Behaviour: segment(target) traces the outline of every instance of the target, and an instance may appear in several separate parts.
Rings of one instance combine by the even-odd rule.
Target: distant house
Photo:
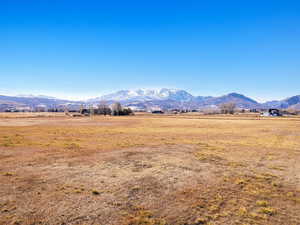
[[[19,106],[21,107],[16,107],[16,111],[17,110],[20,112],[30,112],[31,110],[32,109],[28,106]]]
[[[270,109],[267,111],[262,113],[262,116],[274,116],[272,117],[282,116],[282,115],[279,109]]]
[[[129,107],[132,111],[137,112],[145,112],[146,111],[144,107],[136,106],[132,105],[128,105],[128,109]]]
[[[160,110],[155,110],[151,112],[153,113],[151,114],[164,114],[164,112]]]

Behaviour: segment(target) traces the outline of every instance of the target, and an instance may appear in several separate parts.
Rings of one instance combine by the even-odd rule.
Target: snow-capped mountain
[[[194,96],[184,90],[176,89],[160,88],[162,89],[147,89],[127,90],[123,90],[110,94],[101,96],[101,97],[88,100],[89,103],[97,103],[101,101],[112,102],[118,101],[127,106],[142,108],[158,107],[162,109],[183,108],[193,109],[198,108],[212,106],[218,107],[217,106],[223,103],[232,102],[236,103],[238,107],[243,108],[255,108],[260,107],[260,104],[254,100],[243,95],[235,93],[233,93],[219,97]]]
[[[183,102],[187,101],[191,101],[195,99],[196,98],[184,90],[174,89],[160,88],[162,89],[146,89],[128,90],[124,90],[118,91],[114,93],[106,95],[104,95],[98,98],[87,100],[90,102],[94,102],[103,100],[108,101],[118,101],[122,102],[127,101],[142,101],[163,100],[171,100]]]
[[[3,111],[7,109],[19,107],[27,107],[34,108],[43,105],[49,108],[63,108],[67,105],[72,108],[79,109],[83,105],[98,105],[101,101],[105,101],[108,104],[118,101],[125,106],[141,109],[158,108],[165,110],[170,109],[196,109],[217,107],[224,103],[233,102],[240,108],[248,109],[267,108],[278,108],[285,109],[289,108],[300,109],[300,95],[291,97],[280,101],[273,101],[264,103],[260,103],[244,95],[236,93],[232,93],[218,97],[193,96],[185,90],[162,88],[160,89],[147,89],[127,90],[123,90],[96,98],[90,99],[86,101],[76,101],[66,100],[45,96],[35,96],[31,95],[21,96],[6,96],[0,95],[0,111]]]
[[[257,108],[267,108],[271,107],[282,108],[287,108],[300,103],[299,96],[295,96],[281,101],[274,101],[261,104],[254,100],[244,95],[237,93],[232,93],[218,97],[204,96],[194,96],[184,90],[176,89],[160,88],[162,89],[147,89],[127,90],[123,90],[96,98],[87,100],[88,103],[98,103],[101,101],[105,101],[109,103],[113,102],[118,101],[127,106],[137,107],[141,108],[158,107],[163,109],[182,108],[193,108],[217,107],[224,103],[233,102],[240,108],[248,109]]]

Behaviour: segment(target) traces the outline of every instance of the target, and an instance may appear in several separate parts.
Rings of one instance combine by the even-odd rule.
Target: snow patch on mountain
[[[109,101],[141,101],[162,100],[168,100],[185,101],[189,101],[194,100],[195,97],[183,90],[175,89],[162,88],[160,89],[146,89],[128,90],[124,90],[118,91],[114,93],[106,95],[104,95],[98,98],[88,100],[89,102],[102,101],[100,100]]]
[[[30,95],[21,94],[20,95],[16,95],[16,97],[29,98],[37,98],[52,99],[56,99],[58,98],[50,96],[42,95],[36,95],[28,94]]]

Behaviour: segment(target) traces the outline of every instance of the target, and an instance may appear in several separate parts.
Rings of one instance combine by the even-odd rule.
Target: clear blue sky
[[[66,97],[85,98],[89,96],[96,96],[120,89],[124,89],[168,87],[184,89],[196,95],[220,95],[230,92],[239,92],[260,100],[279,99],[289,96],[300,94],[300,2],[287,0],[203,1],[165,1],[161,0],[141,1],[120,1],[32,0],[0,0],[0,94],[42,94]]]

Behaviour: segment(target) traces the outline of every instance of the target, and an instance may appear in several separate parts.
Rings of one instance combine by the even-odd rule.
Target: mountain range
[[[105,102],[108,104],[118,101],[123,105],[137,109],[151,109],[155,108],[164,109],[192,109],[211,108],[215,108],[224,103],[233,102],[240,108],[248,109],[257,108],[276,108],[285,109],[289,108],[300,109],[300,95],[295,96],[282,100],[276,100],[263,103],[260,103],[244,95],[236,93],[232,93],[218,97],[206,96],[194,96],[186,91],[185,90],[163,88],[159,89],[148,89],[126,90],[117,91],[117,92],[84,101],[72,101],[46,96],[35,96],[31,95],[25,96],[8,96],[0,95],[0,111],[11,108],[28,108],[45,107],[49,108],[58,107],[62,108],[66,106],[76,109],[80,107],[82,104],[87,105],[91,104],[96,105],[101,102]]]

